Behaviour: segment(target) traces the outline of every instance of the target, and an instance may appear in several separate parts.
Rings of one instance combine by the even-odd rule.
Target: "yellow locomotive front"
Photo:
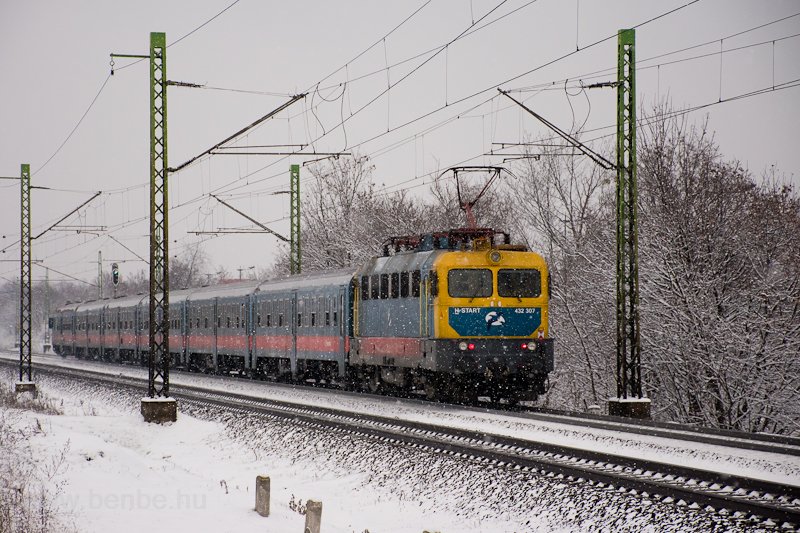
[[[553,342],[548,331],[549,278],[546,262],[539,254],[527,251],[524,247],[495,242],[494,235],[467,240],[469,245],[440,254],[433,262],[430,278],[431,288],[430,314],[433,324],[431,335],[439,368],[457,376],[466,387],[475,389],[472,393],[497,399],[505,398],[512,402],[519,400],[532,400],[545,391],[548,373],[553,370]]]

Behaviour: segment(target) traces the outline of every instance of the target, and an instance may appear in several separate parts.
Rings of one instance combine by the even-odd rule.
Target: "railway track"
[[[503,408],[501,405],[500,410],[505,415],[531,421],[562,424],[582,428],[590,428],[663,438],[673,439],[684,442],[693,442],[737,449],[768,452],[800,457],[800,438],[779,435],[746,433],[738,431],[695,427],[671,423],[623,418],[538,408],[512,407]],[[352,392],[334,388],[308,387],[318,393],[362,400],[366,397],[379,401],[387,397],[361,392]],[[499,409],[486,406],[473,406],[442,404],[436,404],[437,408],[480,413],[496,413]],[[429,401],[420,399],[391,397],[391,402],[409,406],[430,405]],[[47,364],[41,360],[64,361],[62,357],[54,355],[36,354],[39,364]],[[267,382],[265,386],[295,390],[299,385],[274,382]],[[204,374],[203,378],[225,381],[233,378],[222,375]],[[130,366],[108,365],[109,368],[139,368]],[[6,352],[11,357],[15,357],[10,352]]]
[[[193,386],[173,385],[172,392],[181,402],[257,414],[274,419],[287,419],[307,427],[365,437],[392,444],[404,445],[486,464],[490,467],[513,468],[578,484],[584,483],[598,488],[626,493],[636,497],[701,508],[754,524],[776,526],[785,530],[800,528],[800,487],[787,485],[660,462],[618,456],[476,431],[460,430],[426,423],[412,422],[378,416],[257,398],[241,394],[213,391]],[[85,380],[142,390],[146,384],[146,379],[127,376],[113,376],[102,372],[41,365],[37,363],[37,371],[74,379]],[[776,446],[769,451],[788,449],[798,454],[790,442],[768,442]],[[628,431],[618,426],[630,425],[611,421],[617,431]],[[699,434],[681,431],[690,441]],[[677,432],[672,432],[669,438],[677,438]],[[662,432],[673,428],[655,428]],[[14,364],[3,359],[2,364]],[[725,435],[710,435],[717,439]]]

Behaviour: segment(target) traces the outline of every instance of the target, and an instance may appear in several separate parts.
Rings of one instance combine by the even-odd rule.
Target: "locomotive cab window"
[[[500,297],[533,298],[541,296],[541,275],[539,271],[535,269],[501,269],[498,273],[498,293]]]
[[[369,276],[361,276],[361,297],[364,301],[370,298],[369,290]]]
[[[380,284],[379,299],[387,299],[389,296],[389,274],[380,274]]]
[[[379,295],[379,275],[375,274],[370,277],[370,299],[378,299]]]
[[[409,272],[405,271],[400,274],[400,297],[405,298],[409,296]]]
[[[493,278],[491,270],[487,269],[453,269],[448,272],[448,293],[450,297],[467,298],[480,298],[491,297],[493,293]]]

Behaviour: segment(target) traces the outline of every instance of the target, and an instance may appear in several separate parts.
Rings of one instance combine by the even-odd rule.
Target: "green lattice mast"
[[[291,165],[290,170],[290,223],[291,227],[290,232],[290,274],[301,274],[301,234],[300,211],[300,192],[299,165]]]
[[[30,164],[22,164],[20,177],[21,187],[21,197],[20,279],[20,316],[19,343],[20,357],[19,382],[32,382],[31,365],[31,317],[32,313],[31,294],[31,221],[30,198]]]
[[[617,198],[616,205],[617,225],[616,282],[617,362],[617,398],[642,398],[639,309],[638,246],[637,209],[635,67],[635,29],[625,29],[618,32],[617,137]]]
[[[149,381],[148,394],[150,398],[169,396],[169,369],[170,363],[169,340],[169,280],[168,195],[167,118],[166,38],[164,33],[150,33],[150,159],[151,163],[150,188],[150,263],[149,268],[150,280],[149,303]]]

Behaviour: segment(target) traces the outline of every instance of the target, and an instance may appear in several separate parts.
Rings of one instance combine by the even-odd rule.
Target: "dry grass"
[[[40,393],[35,399],[30,393],[25,393],[17,394],[13,388],[8,386],[4,383],[0,383],[0,408],[5,409],[18,409],[35,412],[47,415],[61,415],[63,412],[54,400]]]
[[[75,527],[69,524],[70,516],[59,509],[58,500],[65,488],[61,480],[66,464],[66,449],[50,457],[37,457],[31,441],[34,437],[45,433],[45,429],[39,416],[30,417],[30,412],[46,415],[58,415],[63,414],[54,401],[46,397],[33,398],[30,394],[18,394],[4,383],[0,383],[0,471],[0,533],[42,533],[55,531],[62,532],[76,531]]]

